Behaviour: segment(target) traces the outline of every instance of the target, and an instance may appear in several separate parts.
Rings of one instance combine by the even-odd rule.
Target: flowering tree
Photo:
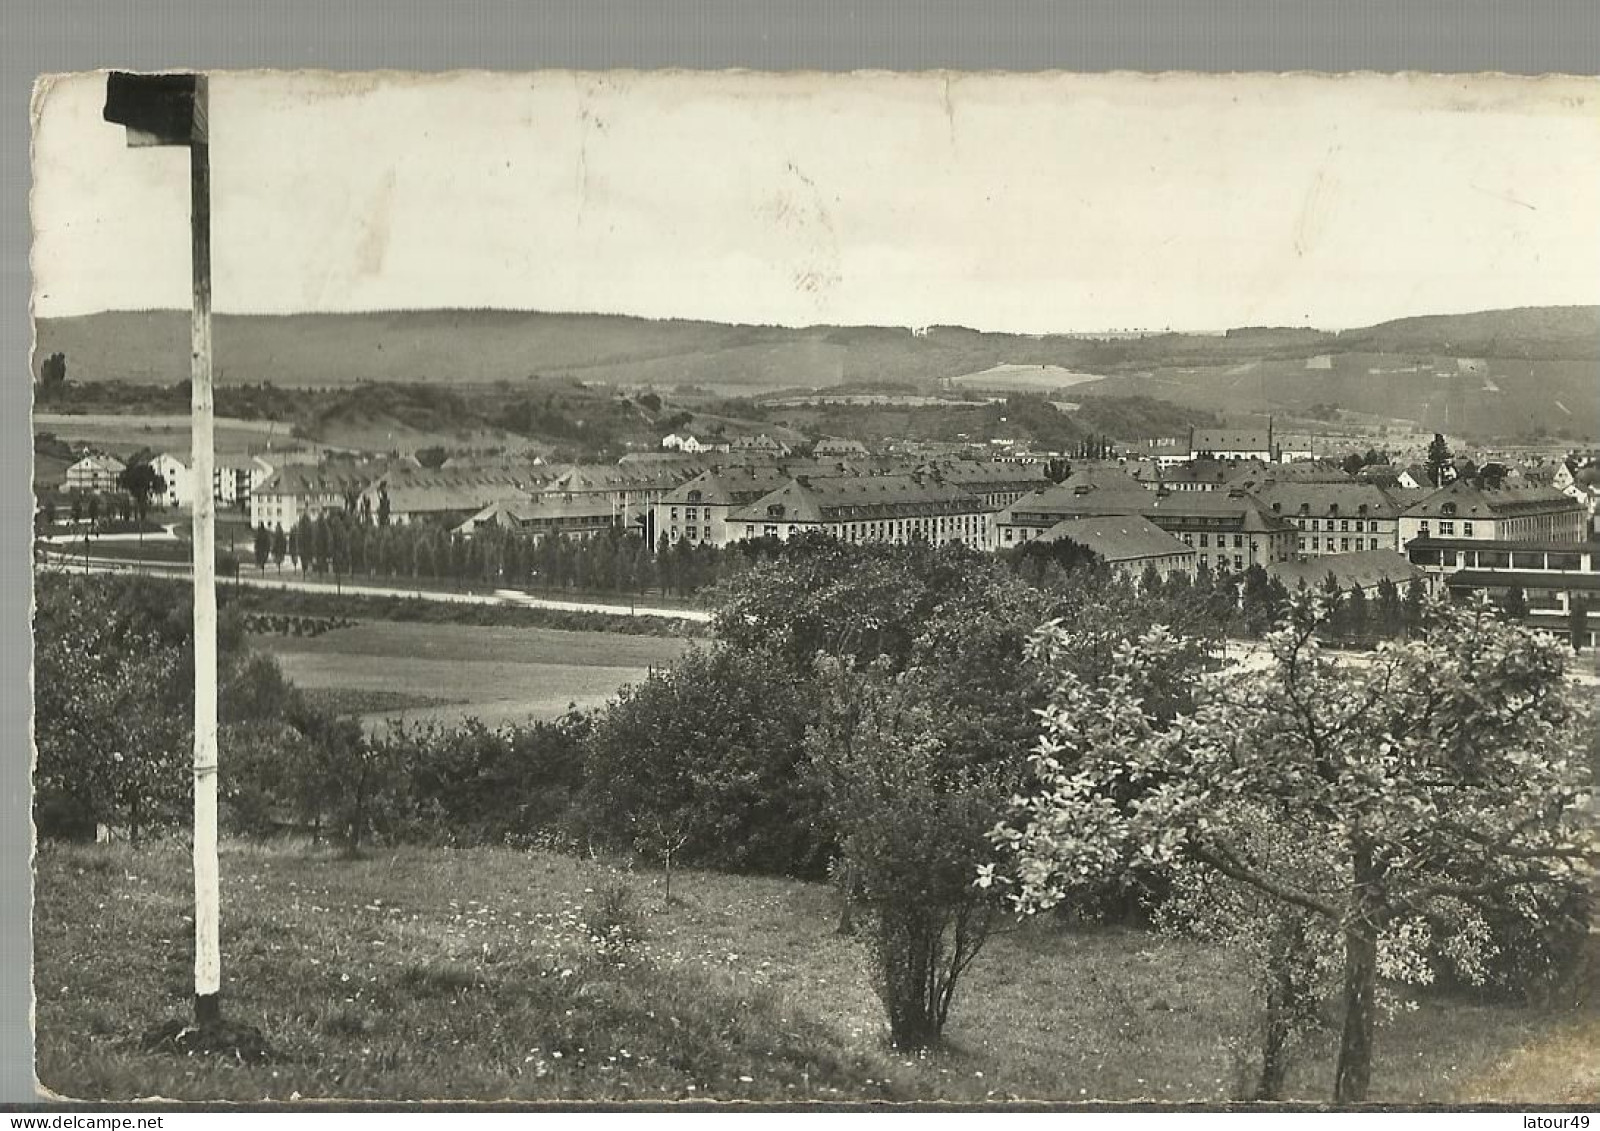
[[[1043,714],[1044,732],[1032,762],[1039,786],[993,834],[1010,858],[1008,868],[982,872],[981,882],[1007,884],[1018,907],[1033,911],[1061,901],[1077,879],[1147,863],[1199,868],[1242,886],[1274,907],[1303,913],[1339,935],[1343,1022],[1334,1093],[1337,1102],[1362,1102],[1370,1079],[1381,939],[1410,938],[1402,952],[1419,953],[1432,924],[1463,925],[1454,937],[1468,938],[1483,906],[1532,906],[1521,895],[1581,879],[1587,834],[1580,815],[1590,783],[1577,738],[1583,715],[1566,687],[1561,648],[1481,607],[1428,607],[1428,638],[1383,646],[1362,665],[1342,663],[1320,649],[1316,630],[1329,614],[1326,601],[1312,593],[1294,600],[1288,625],[1267,638],[1272,662],[1264,669],[1223,671],[1200,678],[1196,708],[1164,727],[1145,705],[1144,689],[1179,643],[1161,628],[1121,647],[1109,674],[1095,685],[1064,669]],[[1312,854],[1284,859],[1263,850],[1259,835],[1263,812]],[[1043,651],[1070,643],[1066,630],[1054,625],[1034,645]]]

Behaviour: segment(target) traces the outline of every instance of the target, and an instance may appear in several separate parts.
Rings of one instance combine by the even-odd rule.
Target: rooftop
[[[1040,536],[1041,540],[1069,540],[1092,550],[1108,563],[1115,563],[1179,555],[1193,556],[1197,551],[1137,514],[1062,520]]]

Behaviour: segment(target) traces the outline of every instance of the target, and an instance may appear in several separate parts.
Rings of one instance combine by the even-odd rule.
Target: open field
[[[314,637],[260,636],[257,645],[276,657],[286,677],[302,688],[316,692],[342,692],[354,703],[362,696],[396,696],[360,716],[367,726],[380,726],[390,719],[456,721],[472,715],[491,725],[557,717],[573,705],[583,708],[602,705],[621,685],[644,678],[650,667],[672,664],[688,646],[682,639],[547,629],[372,621]]]
[[[184,845],[40,846],[35,909],[37,1073],[44,1086],[66,1096],[107,1100],[156,1095],[182,1099],[441,1098],[556,1100],[1103,1100],[1226,1101],[1234,1092],[1232,1043],[1243,1023],[1234,1005],[1243,973],[1225,951],[1121,929],[1064,927],[1047,920],[992,940],[957,996],[944,1050],[917,1058],[891,1052],[859,945],[834,933],[834,893],[820,884],[678,872],[667,905],[656,876],[543,853],[398,849],[351,862],[293,843],[270,845],[224,844],[222,932],[226,1008],[235,1019],[262,1027],[274,1054],[267,1064],[245,1065],[141,1051],[139,1034],[188,1010],[190,947],[188,857]],[[1594,1009],[1471,1004],[1436,995],[1379,1029],[1372,1101],[1596,1102]],[[602,895],[619,884],[630,889],[640,938],[617,955],[591,942]],[[1325,1101],[1331,1089],[1331,1046],[1309,1052],[1290,1080],[1294,1099]]]
[[[34,413],[33,431],[51,433],[63,442],[91,444],[116,454],[133,452],[145,447],[187,457],[191,439],[191,419],[186,414],[80,414]],[[237,419],[222,417],[215,421],[215,448],[220,453],[264,452],[270,442],[283,446],[308,447],[306,443],[290,440],[289,425],[281,422]]]

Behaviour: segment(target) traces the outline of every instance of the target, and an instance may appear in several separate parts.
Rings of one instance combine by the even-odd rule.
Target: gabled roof
[[[1431,492],[1404,511],[1405,516],[1413,518],[1502,518],[1525,514],[1575,509],[1578,505],[1575,500],[1556,489],[1547,487],[1504,487],[1496,489],[1481,488],[1466,480],[1458,480]]]
[[[1189,520],[1236,522],[1240,532],[1281,533],[1296,529],[1288,520],[1270,513],[1248,493],[1236,491],[1152,491],[1135,485],[1125,489],[1072,486],[1070,478],[1067,483],[1027,496],[1000,513],[997,523],[1016,525],[1024,520],[1037,523],[1043,520],[1137,514],[1158,523],[1166,516],[1178,522]]]
[[[701,505],[743,505],[753,502],[787,483],[791,477],[786,471],[775,466],[754,466],[707,471],[676,487],[665,495],[658,504],[672,506]],[[699,492],[699,498],[690,501],[690,492]]]
[[[1256,489],[1255,494],[1273,513],[1291,517],[1302,514],[1321,517],[1395,519],[1405,508],[1405,504],[1393,498],[1390,492],[1375,484],[1351,481],[1347,478],[1341,483],[1270,482]]]
[[[1194,452],[1219,451],[1270,451],[1270,431],[1266,429],[1223,427],[1219,428],[1195,429],[1190,446]]]
[[[1046,531],[1039,539],[1051,541],[1068,539],[1093,551],[1109,564],[1161,557],[1196,554],[1194,549],[1138,514],[1063,520]]]
[[[124,469],[125,465],[119,458],[103,453],[88,453],[69,466],[68,471],[80,468],[97,468],[105,470],[119,472]]]
[[[1390,549],[1381,549],[1312,558],[1306,561],[1273,563],[1267,569],[1290,590],[1295,591],[1303,580],[1307,588],[1315,589],[1323,586],[1331,573],[1343,591],[1358,586],[1365,590],[1374,588],[1386,579],[1402,589],[1414,579],[1425,576],[1422,569],[1414,565],[1402,554]]]
[[[887,518],[976,513],[984,509],[981,499],[960,487],[925,476],[907,475],[881,475],[826,478],[799,477],[727,516],[731,523],[872,521]]]

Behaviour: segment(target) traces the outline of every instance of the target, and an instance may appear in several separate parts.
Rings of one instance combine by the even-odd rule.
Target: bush
[[[641,828],[658,825],[683,837],[678,857],[684,864],[779,874],[820,876],[831,848],[799,774],[809,703],[807,683],[765,653],[739,651],[721,645],[686,655],[675,667],[654,673],[644,683],[624,689],[595,724],[584,745],[583,830],[592,842],[628,851]]]

